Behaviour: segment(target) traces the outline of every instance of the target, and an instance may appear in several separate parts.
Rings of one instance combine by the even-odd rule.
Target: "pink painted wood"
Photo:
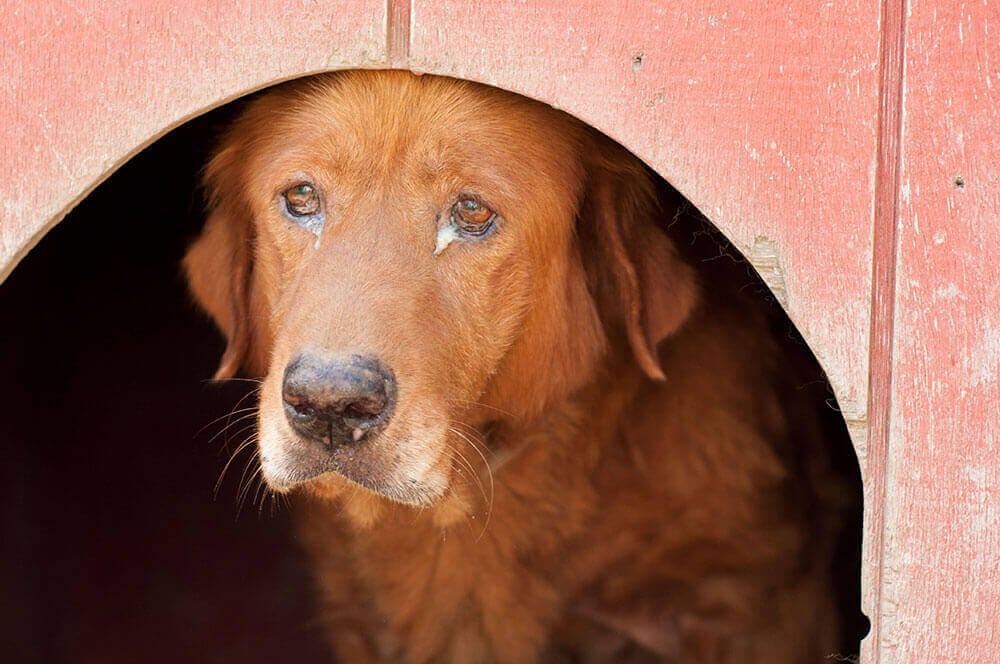
[[[284,79],[330,68],[385,65],[386,5],[378,0],[354,0],[324,7],[292,0],[256,0],[230,3],[201,0],[180,3],[164,1],[51,0],[32,2],[16,0],[5,4],[0,43],[0,124],[4,127],[0,143],[0,193],[0,281],[47,230],[95,186],[139,150],[181,122],[247,92]]]
[[[339,67],[399,67],[478,80],[521,92],[566,109],[624,143],[690,197],[757,264],[830,374],[859,451],[867,485],[865,603],[877,636],[867,642],[863,661],[961,661],[999,649],[996,620],[998,570],[996,424],[1000,343],[995,306],[997,236],[997,69],[996,10],[987,1],[939,8],[924,0],[889,2],[850,0],[838,3],[690,1],[685,3],[532,0],[486,3],[356,0],[310,4],[289,0],[163,2],[14,0],[0,29],[0,164],[0,279],[82,197],[134,153],[182,121],[248,91],[297,75]],[[868,432],[869,396],[875,429]]]
[[[901,140],[894,348],[892,358],[891,425],[885,475],[885,528],[880,607],[880,662],[993,662],[1000,653],[1000,350],[1000,131],[1000,9],[995,2],[945,3],[911,0],[906,20],[904,110]]]

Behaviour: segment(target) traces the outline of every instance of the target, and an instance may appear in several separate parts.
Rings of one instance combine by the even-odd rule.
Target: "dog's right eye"
[[[321,202],[318,194],[313,186],[307,183],[299,183],[285,190],[282,195],[284,199],[286,209],[291,216],[298,217],[310,217],[315,215],[321,210]]]
[[[484,235],[493,226],[497,215],[493,210],[471,197],[464,197],[454,204],[451,211],[451,221],[464,232],[470,235],[477,236]]]

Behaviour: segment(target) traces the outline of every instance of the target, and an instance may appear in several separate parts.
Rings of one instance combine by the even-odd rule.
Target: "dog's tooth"
[[[362,438],[364,434],[363,430],[359,428],[355,428],[352,433],[352,439],[356,442]]]

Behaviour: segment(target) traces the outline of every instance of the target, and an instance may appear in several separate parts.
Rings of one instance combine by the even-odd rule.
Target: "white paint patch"
[[[946,239],[946,235],[943,230],[939,230],[934,233],[933,237],[933,241],[935,245],[943,245]]]
[[[946,286],[939,288],[935,291],[935,298],[942,300],[950,300],[958,298],[964,299],[964,296],[962,292],[953,281]]]
[[[998,517],[996,507],[996,502],[992,494],[993,479],[990,472],[984,467],[973,465],[967,465],[963,470],[964,477],[974,486],[967,494],[971,506],[970,513],[970,528],[975,532],[991,532],[997,527]]]
[[[992,325],[988,320],[979,343],[973,346],[970,350],[968,371],[972,387],[979,387],[985,384],[996,383],[998,378],[997,372],[1000,367],[1000,329]]]

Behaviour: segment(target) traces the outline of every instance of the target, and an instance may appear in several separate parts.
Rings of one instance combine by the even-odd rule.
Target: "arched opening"
[[[185,246],[202,224],[196,179],[215,129],[229,112],[224,108],[183,125],[142,152],[104,182],[44,238],[0,288],[4,324],[0,330],[0,399],[4,423],[3,506],[3,650],[11,661],[165,662],[170,661],[322,661],[325,651],[314,623],[307,569],[295,549],[286,510],[259,509],[254,495],[238,496],[246,456],[237,457],[214,497],[213,487],[231,453],[248,435],[246,412],[227,414],[252,402],[247,384],[208,385],[222,346],[216,332],[190,300],[178,265]]]
[[[236,517],[242,486],[242,458],[229,471],[218,500],[212,501],[212,487],[234,447],[250,435],[241,416],[248,388],[242,385],[205,386],[223,347],[215,331],[191,303],[178,268],[184,248],[200,227],[202,216],[196,182],[215,133],[235,112],[233,104],[198,118],[170,133],[119,170],[52,231],[0,288],[0,310],[5,312],[1,393],[8,433],[4,483],[5,565],[17,603],[4,618],[13,652],[47,660],[166,661],[201,656],[264,662],[298,656],[306,662],[324,656],[305,565],[298,556],[284,509],[257,519],[252,494],[241,518]],[[796,386],[840,442],[814,461],[832,468],[851,492],[834,568],[845,627],[842,655],[855,653],[860,599],[861,485],[857,459],[828,381],[806,345],[756,271],[711,224],[692,209],[670,223],[673,238],[683,240],[694,265],[754,297],[770,319],[790,361],[809,363],[814,378]],[[106,637],[106,626],[116,625],[116,638]]]

